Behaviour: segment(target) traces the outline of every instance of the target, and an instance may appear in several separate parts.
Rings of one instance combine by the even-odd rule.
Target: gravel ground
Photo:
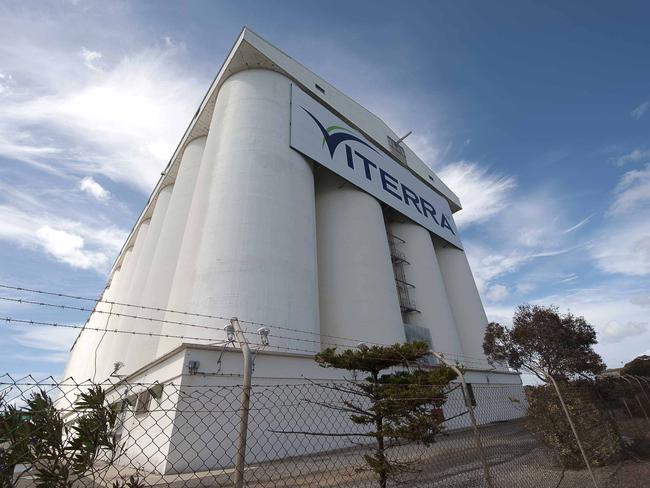
[[[554,464],[550,455],[526,430],[522,422],[514,421],[481,428],[481,436],[490,467],[493,488],[594,488],[587,471],[563,471]],[[376,488],[378,484],[373,474],[358,468],[364,467],[362,455],[369,450],[361,446],[356,448],[252,465],[246,469],[246,486],[258,488],[285,487]],[[438,442],[426,448],[419,446],[401,446],[391,449],[393,456],[401,461],[410,463],[410,475],[402,476],[402,484],[392,483],[388,486],[459,488],[486,487],[482,467],[471,431],[459,431],[440,437]],[[650,488],[650,460],[635,462],[631,461],[594,470],[600,488]],[[143,480],[148,487],[184,488],[231,487],[233,483],[233,469],[169,475],[146,475]],[[77,486],[94,487],[111,487],[118,473],[115,468],[110,468],[104,483],[94,484],[89,480]],[[19,487],[30,488],[34,486],[33,480],[25,479]],[[127,477],[135,471],[120,467],[119,474]]]

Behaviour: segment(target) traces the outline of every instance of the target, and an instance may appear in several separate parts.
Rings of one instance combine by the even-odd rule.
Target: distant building
[[[302,377],[337,379],[341,374],[315,367],[311,356],[325,346],[356,347],[359,342],[387,344],[419,339],[469,368],[468,379],[475,383],[519,384],[519,375],[488,366],[481,347],[487,320],[452,214],[462,208],[458,198],[382,120],[252,32],[244,29],[214,80],[114,264],[102,299],[72,348],[65,375],[80,380],[106,381],[112,375],[116,361],[123,364],[118,373],[135,381],[186,384],[200,380],[214,384],[238,384],[241,371],[239,350],[226,343],[225,326],[229,317],[237,316],[248,329],[251,345],[260,346],[256,328],[268,326],[270,345],[259,350],[255,382],[296,381]],[[173,462],[171,452],[162,471],[192,469]]]

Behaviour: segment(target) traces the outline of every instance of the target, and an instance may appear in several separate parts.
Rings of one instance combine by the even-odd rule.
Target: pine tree
[[[363,347],[356,350],[346,350],[339,353],[333,348],[329,348],[316,355],[315,359],[322,367],[342,369],[353,372],[362,372],[368,375],[360,381],[351,379],[333,388],[345,394],[345,398],[329,407],[349,413],[352,423],[370,428],[365,435],[374,438],[373,452],[363,456],[369,468],[379,476],[379,487],[385,488],[389,478],[412,468],[413,463],[400,462],[387,456],[387,450],[397,441],[432,443],[442,428],[443,417],[440,412],[445,400],[448,385],[457,375],[447,366],[423,367],[423,360],[429,353],[429,346],[424,341],[388,346]]]

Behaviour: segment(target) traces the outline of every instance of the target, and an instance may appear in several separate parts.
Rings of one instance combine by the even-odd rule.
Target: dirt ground
[[[546,449],[527,432],[522,422],[514,421],[481,428],[481,436],[489,465],[493,488],[594,488],[587,470],[564,471],[556,465]],[[440,437],[439,441],[426,448],[410,445],[391,448],[393,458],[409,464],[407,472],[399,477],[399,482],[390,482],[389,486],[460,488],[487,487],[483,467],[471,431],[459,431]],[[369,450],[361,447],[252,465],[246,467],[245,486],[258,488],[293,487],[346,488],[374,488],[378,486],[375,475],[365,470],[362,455]],[[626,461],[616,465],[594,469],[599,488],[650,488],[650,457],[645,460]],[[147,474],[142,477],[143,486],[166,488],[232,487],[234,478],[233,469],[165,475]],[[103,482],[85,481],[74,486],[95,487],[111,487],[118,476],[123,478],[135,473],[134,469],[110,467],[102,476]],[[35,487],[33,479],[26,478],[19,484],[21,488]]]

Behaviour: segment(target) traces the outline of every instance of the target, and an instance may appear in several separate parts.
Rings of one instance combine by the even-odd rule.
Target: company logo
[[[312,114],[308,110],[301,106],[301,107],[315,122],[323,135],[323,141],[322,146],[327,145],[331,157],[333,158],[335,151],[340,144],[346,141],[355,141],[363,145],[376,152],[377,151],[364,141],[351,133],[349,129],[340,126],[334,125],[325,128],[323,124]]]
[[[332,125],[326,128],[318,119],[303,106],[298,105],[317,125],[323,137],[321,149],[327,146],[331,158],[331,162],[319,155],[317,160],[337,173],[408,216],[415,217],[415,213],[419,214],[419,218],[425,221],[432,222],[438,227],[445,229],[455,236],[452,224],[453,220],[438,209],[428,201],[429,197],[414,190],[396,176],[397,163],[380,153],[365,141],[351,133],[350,129],[337,125]],[[346,153],[335,160],[335,153],[339,145],[349,141],[353,141],[373,151],[374,155],[371,155],[361,147],[354,148],[354,144],[343,144]]]

